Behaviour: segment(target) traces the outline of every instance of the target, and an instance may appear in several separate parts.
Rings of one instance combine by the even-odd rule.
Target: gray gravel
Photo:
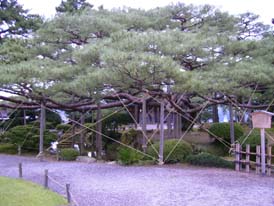
[[[230,170],[179,166],[165,166],[127,167],[116,165],[110,165],[102,163],[94,163],[90,164],[74,162],[61,162],[49,161],[39,162],[36,158],[5,155],[0,155],[0,176],[18,177],[18,163],[23,162],[23,173],[24,179],[31,180],[43,185],[43,177],[44,169],[49,169],[49,175],[64,185],[66,183],[71,183],[71,192],[80,206],[90,206],[94,205],[107,206],[181,206],[233,206],[237,205],[260,206],[274,206],[274,181],[273,177],[262,177],[254,174],[238,173]],[[51,181],[49,185],[52,190],[64,195],[64,189]]]

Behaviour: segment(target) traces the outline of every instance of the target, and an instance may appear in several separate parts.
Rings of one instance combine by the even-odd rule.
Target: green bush
[[[234,167],[234,163],[223,159],[217,156],[207,153],[202,153],[195,155],[191,155],[186,158],[187,162],[193,165],[205,166],[210,167],[230,168],[232,168]]]
[[[5,144],[0,144],[0,153],[11,154],[17,154],[18,150],[17,151],[17,146],[13,144],[7,143]]]
[[[79,154],[80,153],[76,150],[71,148],[64,148],[66,149],[61,149],[60,152],[60,156],[62,160],[68,161],[72,161],[76,160],[76,159]]]
[[[106,147],[106,156],[107,160],[113,161],[118,159],[116,158],[119,156],[117,156],[119,145],[118,143],[109,143],[111,144],[107,144]]]
[[[56,127],[56,129],[64,132],[68,131],[72,126],[69,124],[58,124]]]
[[[4,132],[4,137],[8,143],[12,143],[13,144],[22,146],[22,149],[28,151],[38,151],[39,147],[39,128],[33,125],[23,125],[19,126],[16,126],[12,128],[5,133]],[[44,147],[47,148],[51,145],[51,142],[56,141],[57,137],[57,135],[46,130],[44,134]]]
[[[209,144],[197,144],[193,145],[196,155],[198,153],[204,152],[209,153],[213,155],[220,156],[226,156],[228,153],[228,148],[225,148],[219,144],[216,144],[213,143]]]
[[[144,155],[130,148],[124,147],[119,147],[118,152],[118,161],[123,164],[126,165],[136,164],[144,158]]]
[[[209,135],[212,137],[214,137],[214,135],[223,139],[228,142],[230,142],[230,124],[228,123],[214,123],[210,126],[209,131]],[[234,130],[235,140],[237,140],[244,135],[244,131],[241,125],[236,123],[234,123]],[[216,142],[219,142],[217,139]]]
[[[166,161],[166,158],[167,156],[178,142],[178,139],[169,139],[164,142],[164,159],[166,163],[170,163],[185,162],[186,157],[191,154],[192,154],[192,148],[190,144],[182,140],[179,143],[168,158]],[[152,156],[156,158],[154,159],[158,159],[158,155],[151,145],[149,146],[147,150],[147,153]],[[159,151],[159,142],[154,144],[153,143],[154,148],[158,151]]]
[[[242,145],[246,145],[248,144],[253,148],[257,146],[255,145],[259,145],[261,144],[260,139],[260,131],[258,129],[254,129],[251,134],[247,137],[247,134],[243,136],[239,139],[239,141]]]
[[[121,138],[121,142],[127,145],[129,145],[137,149],[141,149],[142,147],[142,146],[138,138],[138,137],[142,136],[141,131],[138,131],[134,129],[128,129],[130,130],[126,130],[122,133]]]

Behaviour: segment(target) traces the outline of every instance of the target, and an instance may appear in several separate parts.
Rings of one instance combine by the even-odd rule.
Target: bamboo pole
[[[142,107],[142,124],[143,136],[142,147],[144,152],[146,152],[147,145],[146,138],[146,132],[147,128],[146,119],[147,114],[145,113],[147,113],[146,110],[146,100],[147,99],[143,98]]]

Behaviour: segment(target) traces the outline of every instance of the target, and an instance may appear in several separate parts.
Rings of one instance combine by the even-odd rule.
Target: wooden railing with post
[[[236,144],[234,149],[235,153],[235,170],[238,171],[242,171],[249,172],[252,170],[250,169],[255,169],[256,174],[260,174],[261,172],[261,146],[259,145],[256,146],[256,152],[251,152],[250,145],[245,145],[245,150],[242,150],[242,148],[240,144]],[[274,164],[271,163],[274,156],[273,154],[272,156],[272,146],[268,146],[267,148],[266,163],[266,174],[267,176],[271,176],[271,174],[274,170],[272,171],[272,167],[274,169]],[[250,160],[255,159],[255,161]],[[251,158],[251,157],[255,157],[255,158]]]

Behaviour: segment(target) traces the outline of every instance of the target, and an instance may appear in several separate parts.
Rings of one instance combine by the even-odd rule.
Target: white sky
[[[252,12],[261,16],[261,20],[270,25],[271,21],[274,16],[273,11],[274,1],[270,0],[181,0],[184,4],[190,4],[190,3],[199,5],[204,4],[208,4],[213,5],[222,10],[227,11],[232,14],[237,14],[242,13],[247,11]],[[136,8],[142,8],[147,9],[156,7],[163,6],[180,1],[180,0],[120,0],[87,0],[96,7],[97,7],[103,4],[104,8],[110,9],[116,7],[121,7],[126,6]],[[24,5],[24,9],[30,9],[32,13],[37,13],[44,16],[48,18],[53,17],[55,13],[55,7],[60,4],[61,0],[18,0],[19,3]]]

